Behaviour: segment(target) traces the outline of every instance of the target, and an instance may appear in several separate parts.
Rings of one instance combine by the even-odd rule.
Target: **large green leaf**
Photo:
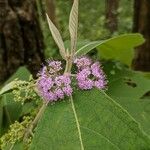
[[[149,97],[145,98],[144,97],[145,94],[150,91],[150,80],[147,78],[143,76],[143,73],[137,72],[132,71],[126,68],[119,67],[119,68],[111,63],[112,64],[109,64],[104,67],[107,73],[109,82],[108,89],[107,93],[112,97],[116,100],[115,101],[122,105],[136,120],[140,123],[144,131],[150,135],[150,99]]]
[[[22,106],[19,102],[15,102],[13,99],[13,94],[8,92],[11,91],[14,87],[12,83],[13,83],[13,80],[17,78],[21,80],[28,80],[30,75],[29,71],[24,67],[20,67],[10,78],[5,84],[4,88],[2,88],[1,93],[2,94],[4,95],[1,95],[2,105],[1,107],[3,108],[3,113],[5,117],[3,118],[2,123],[4,125],[3,128],[3,133],[6,130],[9,125],[10,124],[19,118],[20,115],[22,111]]]
[[[125,35],[120,35],[107,40],[99,41],[88,42],[84,42],[84,45],[82,44],[81,43],[79,47],[78,45],[78,49],[75,55],[77,56],[81,56],[86,54],[95,48],[97,48],[100,57],[106,59],[113,59],[118,60],[124,63],[125,64],[130,66],[132,60],[134,55],[134,48],[137,46],[141,45],[144,41],[144,39],[141,34],[123,34]]]
[[[97,48],[99,53],[99,55],[101,58],[108,59],[113,59],[118,60],[125,64],[130,66],[134,55],[134,48],[137,46],[141,45],[144,41],[144,39],[142,35],[140,34],[124,34],[126,35],[117,36],[115,37],[102,42]]]
[[[140,150],[144,149],[146,150],[150,149],[150,140],[140,128],[137,122],[119,105],[115,102],[103,92],[95,89],[96,90],[84,91],[76,91],[74,94],[72,99],[64,101],[59,102],[54,105],[48,106],[44,114],[37,127],[33,140],[31,144],[30,150],[46,150],[50,149],[55,150],[84,150],[82,149],[91,150],[124,150],[130,149],[135,150]]]

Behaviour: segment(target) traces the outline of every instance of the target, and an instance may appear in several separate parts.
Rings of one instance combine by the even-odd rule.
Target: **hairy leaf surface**
[[[52,35],[60,51],[61,56],[64,58],[65,58],[65,54],[66,55],[64,43],[60,34],[60,33],[56,27],[50,19],[47,13],[46,15],[48,22],[49,27]]]
[[[130,66],[134,55],[134,48],[140,45],[144,42],[144,39],[142,35],[140,34],[126,34],[124,35],[116,36],[116,37],[109,39],[103,42],[97,48],[99,52],[99,56],[102,58],[107,59],[111,59],[118,60],[127,65]]]
[[[124,150],[128,149],[137,150],[146,149],[150,149],[150,140],[140,128],[137,122],[119,105],[115,102],[103,92],[95,89],[88,91],[76,91],[72,99],[59,102],[54,105],[48,106],[43,116],[38,125],[31,145],[30,150],[45,150],[49,149],[58,150],[84,150],[82,149],[89,150],[93,149],[96,150]]]
[[[134,55],[134,49],[135,47],[140,45],[144,42],[144,38],[139,34],[126,34],[124,35],[120,35],[107,40],[99,41],[88,42],[84,42],[85,44],[80,45],[80,46],[75,54],[77,56],[81,56],[86,54],[95,48],[97,47],[100,58],[107,59],[114,59],[120,61],[125,64],[130,66]]]
[[[107,93],[117,102],[127,110],[141,125],[143,129],[146,133],[150,135],[150,97],[146,96],[147,93],[150,92],[150,79],[144,77],[142,73],[129,70],[129,69],[121,67],[118,68],[117,66],[110,63],[108,66],[108,64],[103,68],[106,70],[108,77],[109,82],[108,89]]]
[[[69,24],[69,28],[71,40],[71,49],[73,53],[76,51],[77,37],[78,22],[78,10],[79,0],[74,0],[71,12],[70,13]]]

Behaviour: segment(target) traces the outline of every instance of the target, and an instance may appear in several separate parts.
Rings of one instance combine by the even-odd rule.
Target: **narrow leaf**
[[[66,56],[64,43],[60,34],[60,33],[56,27],[52,22],[49,17],[48,14],[46,14],[48,22],[49,27],[52,35],[60,51],[61,56],[65,59],[65,55]]]
[[[71,40],[71,50],[73,54],[75,53],[76,49],[77,39],[77,35],[78,21],[78,10],[79,0],[74,0],[74,1],[70,15],[69,22],[69,28]]]
[[[133,150],[150,149],[150,140],[148,136],[141,130],[138,123],[119,105],[115,102],[103,92],[95,89],[94,90],[84,91],[75,91],[72,99],[70,100],[66,99],[66,101],[57,103],[53,105],[48,106],[41,120],[37,126],[33,140],[31,144],[30,150],[45,150],[49,149],[58,150],[84,150],[82,149],[89,150],[93,149],[96,150],[122,150],[131,149]]]

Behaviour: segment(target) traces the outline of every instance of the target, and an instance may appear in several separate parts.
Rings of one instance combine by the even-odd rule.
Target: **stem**
[[[72,63],[72,57],[68,57],[67,61],[66,59],[66,64],[65,73],[71,73]]]
[[[10,150],[12,150],[14,146],[14,145],[13,143],[9,149]]]
[[[42,115],[46,108],[47,104],[45,103],[44,102],[38,113],[34,120],[33,120],[32,125],[34,128],[40,119]]]
[[[43,103],[43,104],[38,113],[33,121],[30,125],[28,129],[27,127],[27,131],[24,136],[24,140],[26,140],[29,136],[30,135],[34,134],[32,132],[32,131],[36,126],[38,122],[43,114],[47,106],[47,103]]]

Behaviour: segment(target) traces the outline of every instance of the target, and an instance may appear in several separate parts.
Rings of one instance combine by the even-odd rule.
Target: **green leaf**
[[[60,33],[56,27],[52,22],[49,17],[47,13],[46,15],[48,22],[49,27],[52,35],[60,51],[61,56],[65,59],[66,55],[64,43],[60,34]]]
[[[129,66],[131,65],[131,62],[133,58],[134,54],[134,48],[140,45],[144,42],[144,39],[142,35],[140,34],[124,34],[126,35],[117,36],[113,38],[103,41],[97,48],[99,52],[99,56],[102,58],[107,59],[114,59],[119,61]]]
[[[14,73],[6,83],[4,87],[3,89],[2,87],[1,93],[3,93],[3,95],[1,95],[1,99],[3,106],[2,104],[3,109],[3,113],[5,117],[3,118],[2,123],[4,126],[2,128],[3,132],[8,129],[6,128],[9,127],[9,123],[10,124],[19,118],[22,111],[22,105],[20,103],[16,102],[13,100],[13,96],[12,93],[7,93],[13,89],[13,80],[17,78],[21,80],[28,80],[30,75],[30,72],[25,68],[27,67],[21,67],[15,72],[17,73]],[[10,85],[12,86],[9,86]]]
[[[2,129],[3,117],[3,102],[1,100],[1,96],[0,98],[0,137],[1,135]]]
[[[28,81],[31,74],[27,68],[23,66],[23,67],[18,68],[18,70],[8,79],[6,83],[8,83],[12,81],[17,78],[17,79],[22,80]]]
[[[10,144],[5,147],[4,150],[24,150],[23,145],[23,143],[22,142],[18,142],[14,144]]]
[[[71,12],[70,13],[69,24],[69,28],[71,40],[71,50],[73,53],[74,54],[76,50],[77,39],[77,35],[78,23],[78,10],[79,0],[74,0]]]
[[[31,102],[25,103],[22,108],[22,111],[20,115],[23,116],[29,114],[34,111],[34,110],[36,106],[33,102],[32,100]]]
[[[102,45],[100,44],[104,42],[102,41],[93,41],[95,42],[90,42],[82,47],[78,49],[78,51],[74,54],[77,56],[81,56],[86,54],[92,50],[100,45]]]
[[[150,135],[150,98],[145,96],[144,98],[144,95],[150,91],[150,80],[142,75],[144,73],[132,71],[126,68],[122,68],[122,67],[119,68],[111,63],[106,65],[105,64],[104,68],[106,71],[108,78],[109,82],[108,89],[107,93],[113,98],[131,114],[134,119],[140,123],[143,129],[146,133]],[[113,74],[110,73],[114,72],[113,73]]]
[[[77,50],[89,43],[91,42],[88,40],[80,40],[80,38],[77,42],[77,43],[76,47],[77,45]],[[70,41],[68,40],[67,39],[64,43],[65,45],[66,50],[67,49],[71,49],[70,45],[71,45]]]
[[[13,80],[16,79],[17,79],[17,78],[21,80],[28,80],[30,75],[30,73],[25,67],[21,67],[15,72],[17,73],[15,73],[6,81],[5,86],[2,87],[0,91],[0,95],[7,93],[14,89],[16,84],[18,81]]]
[[[13,150],[24,150],[23,146],[23,142],[18,142],[16,143],[15,143],[12,149]]]
[[[95,89],[94,90],[84,91],[76,91],[73,96],[73,99],[58,102],[54,105],[48,106],[44,114],[37,127],[33,140],[31,144],[30,150],[45,150],[49,149],[58,150],[84,150],[82,149],[91,150],[91,149],[98,150],[125,150],[129,149],[136,150],[146,149],[150,149],[150,140],[140,128],[138,123],[119,105],[115,102],[103,92]]]
[[[4,94],[8,92],[9,92],[14,89],[17,82],[18,81],[13,81],[9,83],[4,86],[0,91],[0,95]]]

